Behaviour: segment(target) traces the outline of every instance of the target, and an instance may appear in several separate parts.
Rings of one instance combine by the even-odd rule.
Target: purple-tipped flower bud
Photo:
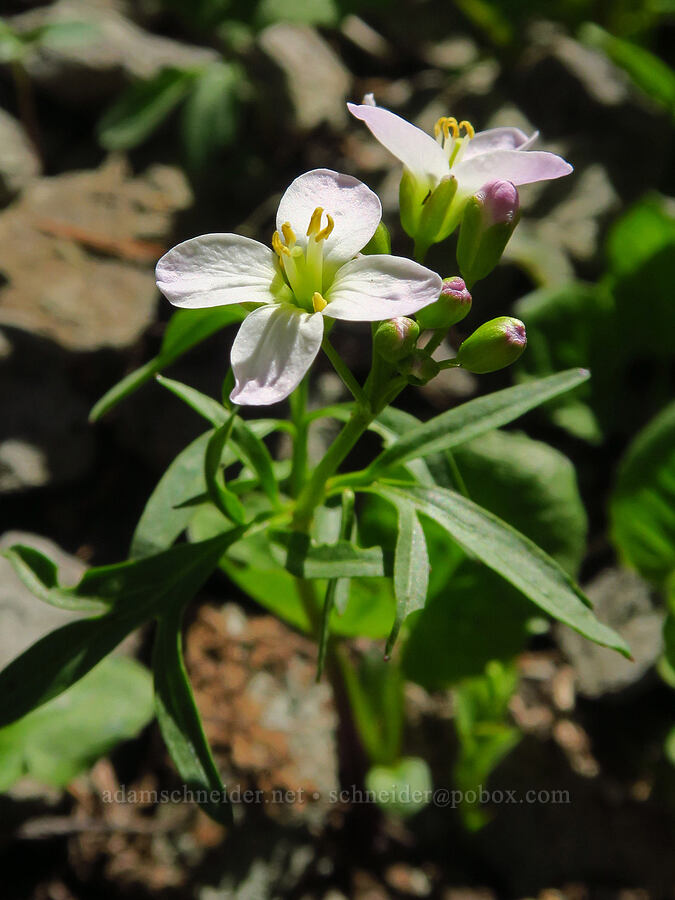
[[[456,357],[457,363],[470,372],[477,374],[483,374],[499,370],[515,362],[522,355],[527,343],[526,330],[523,322],[515,318],[504,316],[488,321],[482,325],[461,344]]]
[[[417,322],[422,329],[442,329],[446,330],[466,317],[471,308],[472,298],[463,279],[458,276],[443,279],[439,300],[423,308],[416,313]]]
[[[374,334],[374,347],[377,353],[389,362],[394,363],[410,355],[415,348],[416,342],[420,332],[419,325],[412,319],[405,317],[398,317],[381,323]]]
[[[470,285],[489,274],[499,261],[506,245],[520,218],[518,189],[509,181],[496,180],[487,184],[466,202],[458,239],[457,258],[461,273]]]

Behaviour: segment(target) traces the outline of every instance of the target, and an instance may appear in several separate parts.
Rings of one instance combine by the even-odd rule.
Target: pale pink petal
[[[530,138],[520,129],[512,127],[499,127],[476,133],[468,142],[462,153],[461,159],[465,161],[477,155],[492,151],[505,149],[518,150],[527,149],[537,138],[538,132],[534,133]]]
[[[417,263],[407,259],[385,255],[368,255],[350,261],[340,269],[326,296],[328,304],[322,313],[333,318],[351,321],[379,321],[400,316],[411,315],[423,307],[437,300],[441,292],[442,280],[437,274]]]
[[[402,118],[382,107],[365,104],[358,105],[348,102],[348,110],[357,118],[364,122],[377,140],[396,157],[417,177],[433,185],[449,172],[448,160],[444,151],[434,138]]]
[[[244,302],[268,303],[274,300],[271,290],[272,283],[280,278],[272,251],[257,241],[234,234],[208,234],[182,242],[170,250],[158,261],[156,268],[156,278],[159,289],[172,304],[179,307],[197,308],[212,307]]]
[[[356,255],[368,242],[373,235],[383,214],[378,196],[356,178],[326,169],[318,169],[303,174],[294,180],[282,197],[277,214],[277,229],[287,222],[291,225],[299,245],[305,247],[308,239],[306,233],[312,214],[317,207],[323,208],[322,227],[328,222],[325,214],[330,214],[334,222],[334,229],[324,242],[324,259],[337,264],[345,261]]]
[[[289,304],[269,304],[253,311],[242,323],[232,347],[231,362],[235,378],[235,386],[230,396],[231,401],[240,405],[266,405],[282,401],[295,389],[311,365],[320,348],[324,329],[323,316],[318,313],[306,313]]]
[[[458,191],[465,195],[474,193],[489,181],[500,180],[509,181],[516,185],[520,185],[559,178],[573,172],[573,167],[562,158],[552,153],[540,151],[522,152],[518,150],[496,150],[479,155],[455,165],[452,169],[458,180]]]

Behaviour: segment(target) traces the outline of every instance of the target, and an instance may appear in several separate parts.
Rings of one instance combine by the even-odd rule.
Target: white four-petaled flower
[[[433,190],[444,178],[453,177],[457,180],[457,200],[461,202],[482,188],[486,183],[497,179],[511,182],[517,186],[561,177],[573,171],[572,166],[560,157],[550,152],[529,151],[539,132],[528,138],[521,130],[511,127],[499,127],[476,133],[468,121],[459,122],[453,117],[442,117],[435,125],[435,138],[385,108],[377,106],[371,95],[367,95],[362,105],[347,103],[350,113],[365,123],[375,138],[395,156],[427,190]]]
[[[379,197],[354,177],[319,168],[297,178],[284,193],[279,206],[272,250],[253,239],[233,234],[208,234],[180,243],[161,258],[156,270],[158,288],[177,307],[199,308],[241,303],[259,304],[243,322],[232,346],[231,361],[236,382],[230,399],[238,404],[265,405],[285,399],[298,385],[318,353],[323,338],[325,317],[350,321],[378,321],[412,314],[438,299],[442,284],[440,276],[413,261],[388,255],[358,255],[376,232],[382,213]]]

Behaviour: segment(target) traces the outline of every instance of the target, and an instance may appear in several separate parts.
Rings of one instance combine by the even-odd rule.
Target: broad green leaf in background
[[[255,23],[259,29],[279,21],[318,26],[332,26],[337,24],[339,17],[339,10],[334,0],[262,0],[258,3],[255,15]]]
[[[90,421],[97,421],[120,402],[193,347],[228,325],[242,321],[247,312],[237,305],[191,310],[176,310],[166,328],[159,354],[139,368],[127,375],[104,395],[94,406],[90,414]]]
[[[149,79],[135,82],[125,92],[104,114],[99,122],[97,131],[100,142],[108,150],[126,150],[137,146],[145,141],[162,123],[173,110],[186,96],[196,76],[196,72],[172,67],[164,69]]]
[[[647,578],[658,583],[664,582],[675,570],[675,401],[656,417],[637,437],[629,448],[621,464],[610,503],[611,535],[623,559]]]
[[[184,603],[177,603],[168,608],[159,618],[153,651],[153,667],[156,711],[162,735],[180,775],[191,790],[195,791],[199,804],[214,820],[229,825],[232,821],[231,805],[227,802],[226,792],[205,735],[183,660],[181,626]]]
[[[89,597],[110,605],[112,610],[105,615],[72,622],[44,636],[9,664],[0,674],[0,726],[10,723],[63,692],[87,673],[131,632],[157,614],[167,604],[191,599],[214,569],[225,550],[243,532],[236,529],[201,543],[178,545],[165,552],[136,561],[89,569],[72,592],[77,597]]]
[[[106,658],[81,680],[59,696],[0,730],[0,791],[6,790],[21,776],[28,775],[40,782],[56,787],[64,787],[76,776],[91,767],[96,760],[110,751],[121,741],[135,737],[153,717],[153,707],[151,678],[145,667],[131,659],[119,656]]]
[[[402,665],[405,676],[428,690],[444,690],[465,678],[479,675],[492,659],[507,663],[525,648],[531,637],[528,621],[532,618],[533,608],[522,594],[489,569],[466,557],[442,590],[428,600],[423,612],[410,617],[407,624],[408,636],[403,648]]]
[[[454,447],[479,435],[514,420],[528,411],[586,381],[590,374],[584,370],[574,369],[533,382],[508,388],[470,401],[440,415],[410,431],[389,446],[364,472],[368,478],[373,478],[384,470],[416,458],[423,457]]]
[[[614,64],[623,69],[638,87],[650,97],[675,115],[675,72],[663,59],[644,48],[632,42],[613,35],[595,23],[587,22],[580,28],[580,37],[581,41],[604,52]]]
[[[223,62],[214,62],[206,67],[197,77],[183,108],[182,117],[182,136],[188,165],[191,170],[198,173],[217,151],[229,145],[237,134],[238,88],[245,74],[239,67]]]
[[[572,393],[565,394],[546,406],[546,412],[557,425],[592,443],[598,443],[602,437],[601,425],[598,421],[598,406],[602,407],[604,396],[597,399],[606,381],[604,374],[616,342],[613,336],[613,299],[598,286],[579,282],[572,282],[565,285],[537,290],[518,301],[514,313],[527,323],[528,348],[519,365],[517,378],[526,384],[567,367],[576,366],[591,369],[593,376],[588,382]],[[609,403],[617,402],[614,398],[608,397]]]
[[[583,593],[558,564],[534,543],[489,512],[461,495],[444,489],[392,483],[377,483],[373,490],[392,502],[402,498],[414,503],[419,513],[436,521],[469,553],[473,555],[516,587],[549,615],[570,626],[589,639],[616,650],[630,658],[630,651],[621,637],[595,618]]]

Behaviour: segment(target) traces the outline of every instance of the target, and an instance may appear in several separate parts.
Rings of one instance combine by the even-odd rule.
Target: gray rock
[[[34,149],[19,122],[6,112],[0,108],[0,206],[4,206],[25,188],[40,173],[40,161]]]
[[[10,661],[47,633],[77,618],[81,618],[83,614],[58,609],[38,600],[22,583],[7,560],[0,556],[0,669],[4,668]],[[24,544],[35,548],[53,560],[59,566],[59,576],[63,584],[75,584],[87,568],[80,560],[66,553],[50,540],[28,533],[12,531],[0,536],[0,551],[4,551],[15,544]]]
[[[74,103],[90,102],[115,95],[126,84],[135,78],[150,78],[166,67],[192,68],[207,64],[220,58],[215,50],[188,45],[146,32],[120,14],[110,3],[94,3],[89,0],[57,0],[57,2],[13,17],[10,21],[12,26],[20,30],[28,30],[48,24],[66,22],[86,23],[91,26],[91,33],[74,40],[43,47],[28,56],[26,64],[30,77],[39,85],[64,101]]]
[[[35,181],[14,204],[0,215],[0,244],[3,248],[0,284],[0,324],[9,325],[49,338],[67,349],[90,350],[104,346],[121,347],[131,345],[154,319],[158,296],[154,279],[153,265],[167,247],[174,212],[189,205],[191,197],[183,176],[175,169],[156,165],[139,177],[131,177],[123,161],[112,158],[97,170],[68,173]]]
[[[346,100],[351,87],[351,75],[339,58],[319,34],[311,27],[283,22],[279,22],[265,29],[260,35],[259,44],[263,52],[283,74],[297,124],[301,130],[311,130],[324,122],[338,128],[343,127],[347,119]]]
[[[556,626],[557,636],[563,650],[574,666],[579,694],[592,698],[619,691],[638,681],[659,658],[663,650],[662,630],[664,614],[653,606],[649,586],[635,573],[628,570],[607,569],[585,587],[598,618],[619,632],[629,645],[635,661],[628,660],[614,651],[594,644],[565,626]]]

